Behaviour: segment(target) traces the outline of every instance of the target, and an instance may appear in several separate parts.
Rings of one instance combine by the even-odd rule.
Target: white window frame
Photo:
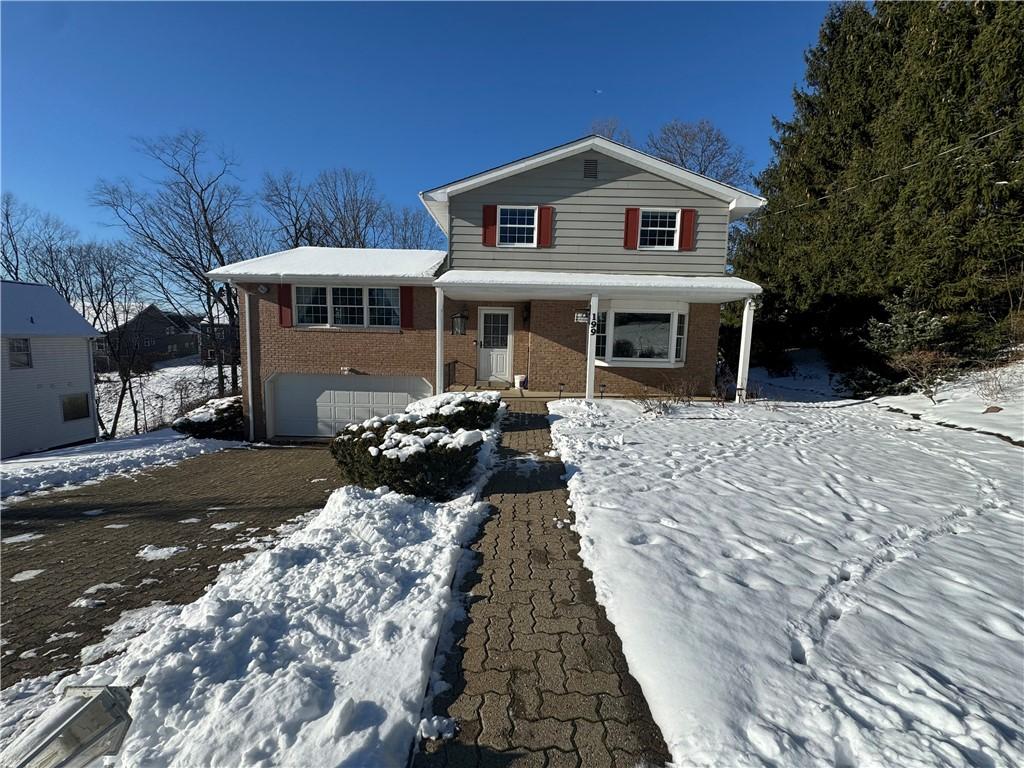
[[[656,303],[652,305],[618,304],[602,305],[598,311],[606,315],[606,354],[596,358],[596,365],[603,367],[631,367],[680,368],[685,366],[688,338],[690,309],[688,304],[663,305]],[[621,358],[613,356],[615,337],[615,318],[617,314],[643,313],[648,314],[665,314],[670,316],[669,353],[668,358]],[[677,338],[679,333],[678,322],[680,316],[685,316],[680,357],[675,355]]]
[[[652,250],[675,251],[679,250],[679,245],[681,222],[681,210],[672,208],[659,208],[649,207],[640,209],[638,218],[637,229],[637,250]],[[648,213],[674,213],[675,217],[675,231],[672,245],[641,245],[642,233],[644,229],[643,224],[643,216],[645,212]],[[649,227],[646,229],[662,229]]]
[[[301,328],[330,328],[360,330],[401,330],[401,290],[399,286],[390,285],[373,285],[331,284],[327,285],[297,284],[292,286],[292,306],[295,313],[294,326]],[[296,296],[298,288],[326,288],[328,323],[303,323],[298,320]],[[357,289],[361,291],[363,314],[363,324],[334,323],[334,309],[333,292],[335,288]],[[376,325],[370,324],[370,316],[369,293],[371,289],[378,289],[394,291],[398,292],[398,322],[393,325]]]
[[[535,205],[497,205],[495,243],[497,247],[508,248],[536,248],[538,240],[539,220],[539,206]],[[502,210],[532,210],[534,214],[533,239],[531,243],[501,243],[501,214]]]
[[[21,370],[32,369],[34,366],[33,352],[32,347],[31,338],[27,337],[19,337],[15,338],[10,338],[8,342],[8,365],[11,370]],[[14,365],[14,355],[26,355],[27,364],[21,365]],[[25,350],[22,352],[14,352],[14,346],[15,342],[25,342]]]

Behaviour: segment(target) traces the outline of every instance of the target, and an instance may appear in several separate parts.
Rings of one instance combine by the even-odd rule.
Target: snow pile
[[[141,559],[148,561],[155,561],[168,559],[188,549],[183,546],[158,547],[154,545],[146,545],[137,552],[136,556]]]
[[[135,376],[132,381],[139,412],[139,431],[155,430],[169,424],[194,402],[216,396],[217,392],[217,367],[198,364],[198,358],[194,356],[155,364],[153,372]],[[121,386],[117,373],[104,373],[97,376],[96,395],[98,411],[107,429],[111,427]],[[126,393],[118,423],[117,433],[123,435],[134,431],[134,422],[131,401]]]
[[[232,408],[241,403],[241,396],[232,396],[223,398],[213,398],[202,405],[188,412],[186,416],[188,420],[196,422],[208,422],[214,420],[224,411]],[[175,423],[181,420],[176,418]]]
[[[1024,495],[1020,448],[990,437],[911,420],[864,402],[837,408],[801,405],[682,408],[663,418],[644,417],[633,403],[604,401],[596,405],[564,400],[551,403],[554,440],[572,475],[569,486],[585,563],[593,571],[596,590],[623,642],[624,652],[678,765],[901,766],[1017,765],[1024,763],[1024,635],[1021,628],[1021,584],[1024,577]]]
[[[4,460],[0,466],[0,485],[2,496],[7,497],[63,487],[93,483],[115,474],[127,474],[149,467],[171,465],[190,457],[240,446],[238,442],[185,438],[168,429],[142,435],[44,452]]]
[[[477,392],[445,393],[425,398],[415,401],[406,407],[406,413],[422,416],[427,416],[437,413],[443,416],[450,416],[454,414],[463,412],[467,403],[493,404],[501,401],[501,392],[493,391],[481,391]]]
[[[874,400],[878,405],[918,416],[923,420],[1001,436],[1024,443],[1024,362],[1017,362],[1000,368],[974,372],[940,386],[934,403],[924,395],[881,397]]]
[[[421,706],[442,621],[451,603],[450,585],[463,548],[489,508],[475,500],[494,462],[495,430],[488,430],[471,485],[462,497],[441,504],[380,489],[342,488],[332,494],[324,508],[273,546],[225,568],[200,599],[185,607],[164,607],[145,618],[148,631],[124,643],[122,652],[67,677],[24,681],[4,691],[0,740],[22,730],[49,705],[64,686],[80,684],[134,684],[131,708],[133,723],[116,764],[125,766],[210,765],[298,765],[404,766],[421,723]],[[115,649],[109,645],[89,657]]]

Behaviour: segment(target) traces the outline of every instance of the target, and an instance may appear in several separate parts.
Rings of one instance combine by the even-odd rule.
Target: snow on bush
[[[1024,557],[1024,482],[1020,473],[1021,449],[994,438],[917,421],[864,402],[832,407],[786,403],[772,410],[756,405],[719,408],[701,403],[652,421],[630,402],[588,404],[566,400],[551,403],[553,440],[566,464],[583,560],[593,574],[596,592],[621,638],[630,671],[637,678],[678,766],[942,766],[1023,764],[1024,640],[1020,620]]]
[[[222,398],[214,398],[173,421],[172,428],[178,432],[196,438],[243,439],[245,429],[241,395]]]
[[[452,602],[450,585],[463,549],[489,508],[475,499],[492,468],[496,431],[486,431],[478,465],[463,496],[442,504],[382,489],[342,488],[334,492],[323,509],[272,547],[224,568],[216,581],[198,601],[183,607],[167,606],[146,621],[148,631],[126,642],[123,651],[57,682],[57,676],[26,680],[4,690],[0,741],[24,729],[68,684],[134,684],[131,707],[133,723],[116,764],[124,766],[256,766],[404,766],[416,737],[439,630]]]
[[[500,397],[495,393],[459,393],[428,399],[433,402],[412,404],[409,412],[371,419],[348,427],[332,442],[331,451],[346,481],[370,489],[386,486],[401,492],[438,500],[449,498],[465,485],[476,462],[476,453],[485,436],[481,428],[491,427],[500,405]]]

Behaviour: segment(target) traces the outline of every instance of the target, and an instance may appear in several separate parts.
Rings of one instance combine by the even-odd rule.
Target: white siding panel
[[[8,337],[3,337],[0,391],[0,456],[7,457],[87,440],[96,436],[95,407],[89,351],[89,340],[84,338],[38,337],[31,338],[32,368],[11,370]],[[90,404],[90,417],[68,422],[63,421],[61,396],[87,392]]]

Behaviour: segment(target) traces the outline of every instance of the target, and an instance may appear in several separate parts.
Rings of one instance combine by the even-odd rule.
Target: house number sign
[[[575,311],[575,322],[583,324],[590,322],[590,316],[589,311]]]

